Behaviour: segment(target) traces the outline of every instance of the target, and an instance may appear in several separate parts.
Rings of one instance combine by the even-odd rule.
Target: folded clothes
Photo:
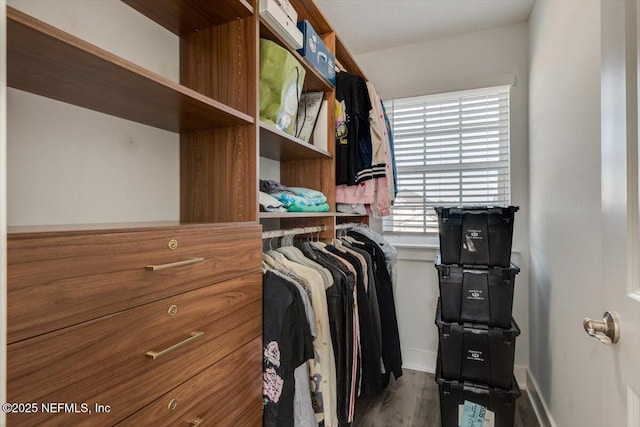
[[[298,195],[306,198],[312,201],[314,204],[319,205],[327,202],[327,198],[322,192],[315,190],[307,188],[299,187],[289,187],[289,189],[293,191]]]
[[[301,205],[295,203],[287,207],[287,212],[329,212],[330,208],[329,204],[325,203],[317,205]]]
[[[361,215],[367,215],[367,211],[364,204],[353,204],[341,203],[337,203],[336,210],[339,212],[356,214]]]
[[[270,195],[280,201],[284,207],[288,208],[295,204],[302,206],[314,206],[315,204],[310,200],[304,197],[296,195],[292,195],[287,193],[270,193]]]
[[[260,211],[267,212],[286,212],[287,210],[280,201],[264,192],[260,191],[259,193],[259,197]]]
[[[296,193],[287,187],[273,180],[260,180],[260,188],[259,190],[268,194],[273,195],[273,193],[284,193],[292,195],[295,195]]]

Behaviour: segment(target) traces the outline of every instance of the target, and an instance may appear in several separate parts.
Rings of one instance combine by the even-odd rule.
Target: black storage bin
[[[442,321],[440,305],[439,303],[436,315],[436,324],[439,330],[439,352],[442,368],[442,377],[447,379],[480,383],[493,387],[510,388],[512,383],[516,338],[520,334],[520,330],[514,319],[510,328],[506,329],[489,327],[485,325],[448,323]]]
[[[512,381],[508,389],[494,388],[482,385],[445,379],[441,376],[438,369],[436,380],[439,386],[440,406],[442,427],[459,427],[459,418],[465,401],[470,401],[485,407],[492,412],[485,415],[485,420],[493,418],[495,427],[513,427],[515,414],[516,402],[521,394],[516,378],[512,376]]]
[[[510,207],[434,207],[438,215],[440,248],[443,264],[476,265],[509,267],[511,255],[514,215],[520,207],[508,206]]]
[[[439,254],[435,262],[435,266],[438,272],[443,321],[460,323],[464,322],[477,323],[505,328],[511,328],[511,323],[515,277],[521,270],[513,264],[508,268],[498,267],[485,267],[475,266],[470,268],[453,265],[444,265]]]

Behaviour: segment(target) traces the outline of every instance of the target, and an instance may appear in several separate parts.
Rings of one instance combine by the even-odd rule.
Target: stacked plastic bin
[[[521,332],[512,315],[514,284],[519,268],[510,262],[514,217],[519,207],[502,207],[436,208],[439,220],[440,253],[434,265],[438,271],[440,295],[435,322],[439,330],[438,366],[435,380],[439,384],[442,427],[459,427],[463,419],[468,422],[470,411],[478,409],[481,418],[485,420],[484,424],[496,427],[513,427],[516,399],[520,397],[520,390],[513,373],[516,338]]]

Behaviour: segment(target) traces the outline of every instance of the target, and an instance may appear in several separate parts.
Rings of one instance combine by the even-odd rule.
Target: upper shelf
[[[302,57],[297,51],[292,49],[288,46],[280,35],[261,17],[260,20],[260,37],[273,41],[286,49],[293,55],[295,59],[299,61],[305,69],[306,73],[304,87],[308,91],[312,91],[327,92],[333,90],[333,85]]]
[[[260,156],[279,161],[312,159],[323,158],[332,158],[330,153],[300,139],[292,136],[270,125],[264,123],[260,123]]]
[[[122,0],[122,1],[173,33],[182,36],[193,32],[247,17],[254,13],[253,7],[244,0],[227,0],[223,1],[199,0]]]
[[[253,118],[217,101],[152,72],[12,8],[7,6],[7,78],[8,86],[93,110],[174,132],[204,130],[253,123]]]
[[[355,60],[350,52],[339,36],[336,35],[336,58],[340,63],[348,72],[352,73],[357,74],[366,79],[366,76]]]

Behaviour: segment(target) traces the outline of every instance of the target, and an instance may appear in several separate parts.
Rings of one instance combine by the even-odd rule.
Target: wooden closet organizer
[[[37,413],[7,414],[8,426],[59,425],[262,425],[262,348],[261,221],[278,219],[281,228],[322,227],[321,239],[333,238],[337,223],[358,221],[368,223],[367,217],[335,213],[334,88],[295,52],[291,51],[306,68],[305,90],[324,92],[329,104],[327,151],[321,150],[258,121],[258,50],[260,36],[287,46],[259,16],[256,0],[121,0],[180,38],[180,82],[179,84],[7,6],[8,83],[10,87],[180,134],[180,222],[18,227],[8,229],[8,401],[38,403]],[[279,161],[282,184],[317,189],[327,195],[332,213],[260,213],[258,203],[259,156]],[[313,0],[291,0],[301,19],[308,19],[347,71],[363,74]],[[73,404],[54,414],[43,413],[41,404],[53,402]],[[108,405],[100,414],[95,404]]]

